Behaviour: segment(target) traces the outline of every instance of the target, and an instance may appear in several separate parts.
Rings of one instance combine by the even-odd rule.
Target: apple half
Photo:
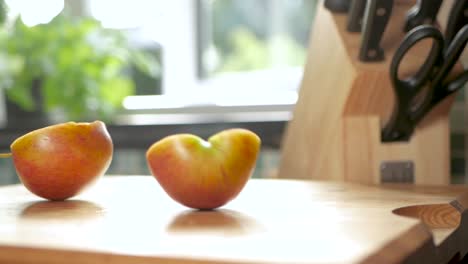
[[[236,197],[244,187],[253,172],[260,149],[261,141],[259,137],[251,131],[244,129],[236,128],[222,131],[212,136],[206,141],[197,136],[190,134],[177,134],[166,137],[151,145],[146,153],[147,163],[150,171],[168,195],[176,201],[190,208],[206,210],[213,209],[220,207]]]
[[[50,200],[64,200],[76,195],[93,182],[107,170],[111,162],[113,151],[113,143],[104,123],[100,121],[89,123],[80,123],[70,122],[53,125],[32,131],[16,139],[10,146],[11,153],[3,154],[1,157],[12,156],[17,175],[28,190],[41,197]]]

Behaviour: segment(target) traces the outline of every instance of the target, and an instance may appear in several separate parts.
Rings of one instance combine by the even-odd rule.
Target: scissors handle
[[[421,25],[411,30],[405,37],[400,45],[397,49],[391,62],[390,69],[390,77],[394,85],[396,92],[404,95],[408,94],[412,96],[416,95],[423,87],[424,83],[426,83],[432,75],[434,68],[441,60],[441,56],[443,55],[444,43],[444,39],[442,33],[435,27],[428,25]],[[430,52],[428,54],[424,62],[415,74],[403,80],[399,78],[398,73],[399,68],[402,61],[412,47],[421,41],[429,38],[433,40]]]
[[[434,94],[432,100],[431,105],[434,105],[443,100],[444,98],[462,88],[468,80],[468,72],[466,70],[447,83],[443,83],[445,78],[451,71],[465,49],[466,45],[468,41],[468,25],[464,25],[458,32],[450,43],[446,51],[445,52],[443,60],[444,62],[437,73],[435,78],[433,80],[432,85],[434,88]]]
[[[384,128],[382,132],[382,141],[389,142],[409,139],[415,127],[426,114],[445,98],[463,87],[468,81],[468,70],[466,70],[451,80],[446,81],[446,77],[448,76],[464,50],[468,41],[468,25],[464,25],[458,32],[452,40],[446,46],[446,50],[444,50],[444,39],[440,31],[430,26],[418,27],[425,30],[420,32],[410,31],[397,51],[391,65],[390,72],[396,95],[396,106],[390,120]],[[401,61],[411,47],[421,40],[426,38],[432,38],[434,41],[428,56],[424,63],[416,74],[404,80],[398,79],[398,68]],[[413,107],[412,100],[423,89],[424,85],[428,85],[427,93],[416,108]]]
[[[468,1],[466,0],[454,0],[454,2],[449,13],[447,22],[446,27],[445,37],[447,42],[451,42],[452,40],[459,31],[464,25],[468,24],[468,17],[467,13],[468,7]]]
[[[411,111],[419,111],[427,106],[430,102],[430,96],[425,97],[415,110],[412,104],[413,100],[424,87],[424,85],[433,77],[434,68],[440,64],[443,53],[444,45],[444,39],[442,34],[437,28],[427,25],[421,25],[409,31],[396,51],[390,65],[390,78],[392,82],[396,97],[396,101],[391,118],[382,130],[382,142],[404,141],[408,140],[414,131],[415,125],[411,117]],[[398,72],[401,62],[412,47],[421,41],[429,38],[433,40],[431,48],[424,62],[420,67],[415,74],[405,79],[399,79]]]
[[[464,86],[468,81],[468,71],[464,71],[461,75],[459,75],[456,79],[452,81],[446,86],[445,93],[443,94],[444,98],[449,95],[455,92]],[[443,99],[440,95],[435,103],[437,103]]]

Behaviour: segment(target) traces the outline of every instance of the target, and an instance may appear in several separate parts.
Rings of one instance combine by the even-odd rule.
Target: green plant
[[[159,71],[158,63],[143,53],[131,47],[125,37],[118,31],[102,28],[99,22],[91,18],[82,18],[70,17],[62,13],[55,17],[51,22],[31,27],[26,26],[19,17],[11,23],[4,26],[0,34],[0,88],[4,89],[8,99],[27,111],[31,111],[39,107],[35,102],[32,93],[32,83],[39,81],[43,100],[44,111],[62,110],[68,119],[87,119],[96,118],[108,120],[121,105],[123,98],[134,93],[134,84],[129,75],[124,72],[133,64],[140,70],[153,76],[157,75]]]

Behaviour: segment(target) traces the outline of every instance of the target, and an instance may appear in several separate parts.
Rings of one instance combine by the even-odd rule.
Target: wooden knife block
[[[351,33],[346,31],[346,14],[332,14],[320,4],[316,15],[298,100],[293,113],[293,118],[288,124],[283,140],[279,177],[290,178],[307,178],[329,180],[341,180],[371,184],[381,184],[381,168],[386,162],[401,161],[411,161],[414,166],[413,183],[419,185],[445,185],[450,183],[449,114],[454,96],[445,100],[430,112],[420,123],[409,142],[381,143],[381,129],[391,114],[395,98],[389,75],[389,65],[395,51],[405,34],[402,30],[406,13],[411,8],[412,3],[396,2],[381,43],[385,51],[385,60],[378,63],[363,63],[358,60],[358,56],[361,39],[361,33]],[[407,55],[409,60],[401,70],[405,72],[415,72],[425,57],[430,46],[418,45]]]

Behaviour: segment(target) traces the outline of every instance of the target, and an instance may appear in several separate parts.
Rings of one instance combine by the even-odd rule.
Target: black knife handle
[[[384,51],[380,46],[380,42],[387,25],[390,18],[393,7],[393,0],[368,0],[365,11],[362,37],[359,55],[359,59],[364,62],[380,61],[384,59]]]
[[[468,0],[455,0],[455,1],[450,11],[445,33],[446,43],[450,43],[451,41],[460,29],[467,24],[468,24]]]
[[[347,30],[350,32],[361,32],[362,26],[362,22],[364,15],[367,0],[351,0],[351,4],[349,8],[347,24]]]
[[[417,4],[409,10],[408,14],[407,12],[404,28],[404,31],[407,32],[416,27],[423,24],[433,24],[435,20],[443,0],[418,0]]]
[[[350,0],[325,0],[324,2],[324,6],[329,10],[335,13],[344,13],[348,12],[350,4]]]

